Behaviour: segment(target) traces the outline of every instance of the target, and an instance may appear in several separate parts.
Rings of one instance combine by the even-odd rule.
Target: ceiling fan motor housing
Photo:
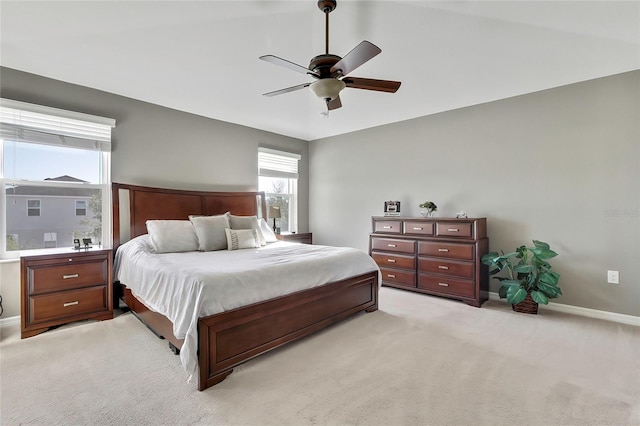
[[[340,61],[342,58],[339,56],[331,54],[323,54],[316,56],[311,60],[308,68],[320,79],[334,77],[330,71],[331,67]]]

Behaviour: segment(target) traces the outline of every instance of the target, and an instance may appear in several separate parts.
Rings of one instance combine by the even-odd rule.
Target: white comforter
[[[151,310],[161,313],[172,321],[174,336],[185,341],[180,353],[181,362],[190,377],[197,373],[197,327],[199,318],[342,279],[378,270],[376,263],[365,253],[355,249],[281,242],[271,243],[261,248],[230,251],[195,252],[154,254],[148,234],[135,238],[119,247],[115,257],[114,276]]]

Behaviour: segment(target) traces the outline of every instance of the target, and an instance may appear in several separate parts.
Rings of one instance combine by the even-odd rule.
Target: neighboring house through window
[[[296,232],[298,224],[297,215],[298,181],[298,163],[301,158],[299,154],[259,147],[258,154],[258,162],[259,190],[265,192],[268,206],[272,206],[279,207],[281,217],[276,220],[277,226],[281,231],[288,232]],[[274,219],[268,218],[269,223],[272,225]]]
[[[0,99],[0,180],[4,189],[0,194],[0,257],[12,257],[10,254],[25,250],[60,247],[73,247],[73,238],[91,238],[96,244],[109,243],[111,224],[110,185],[110,172],[111,130],[115,125],[115,120],[4,99]]]

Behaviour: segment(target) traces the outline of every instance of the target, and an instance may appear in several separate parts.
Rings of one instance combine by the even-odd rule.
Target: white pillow
[[[213,216],[188,216],[195,230],[198,239],[200,251],[207,251],[222,250],[227,248],[227,241],[225,232],[225,228],[229,228],[229,220],[227,215],[217,215]]]
[[[153,246],[156,253],[165,253],[194,251],[198,251],[198,238],[195,232],[194,228],[189,220],[146,220],[146,226]]]
[[[238,216],[232,215],[227,212],[229,218],[230,228],[234,230],[247,229],[252,229],[256,230],[258,242],[262,246],[266,244],[265,237],[264,237],[259,224],[257,216]]]
[[[277,242],[277,238],[275,234],[271,228],[267,223],[264,218],[263,218],[259,220],[260,230],[261,230],[266,243]]]
[[[228,250],[234,250],[252,248],[260,248],[260,243],[258,242],[257,233],[255,229],[244,229],[234,230],[227,228],[225,230],[227,241],[228,246]]]

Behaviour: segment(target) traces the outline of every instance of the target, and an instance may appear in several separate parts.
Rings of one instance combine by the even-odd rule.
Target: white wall
[[[418,216],[418,203],[431,199],[438,205],[437,217],[451,216],[463,208],[470,216],[487,217],[491,250],[511,251],[521,244],[530,244],[532,239],[547,241],[560,255],[551,262],[562,275],[560,285],[564,293],[556,302],[624,314],[640,316],[640,140],[640,72],[636,71],[380,127],[315,141],[310,144],[310,224],[315,243],[351,246],[367,251],[372,215],[381,215],[384,200],[401,200],[403,215]],[[607,285],[606,274],[608,269],[620,271],[620,285]]]

